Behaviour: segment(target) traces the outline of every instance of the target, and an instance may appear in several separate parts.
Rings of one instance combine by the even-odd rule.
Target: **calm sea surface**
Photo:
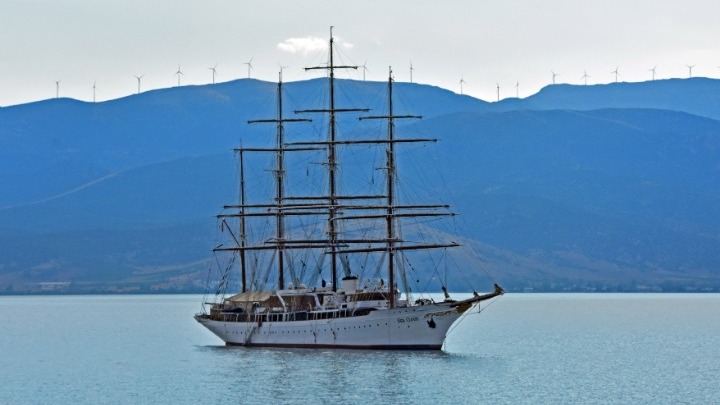
[[[0,297],[0,404],[54,403],[240,404],[249,403],[401,403],[412,404],[477,403],[720,404],[720,295],[638,294],[507,294],[477,313],[470,314],[450,333],[444,352],[258,349],[228,348],[193,320],[192,315],[200,309],[201,296],[84,296]]]

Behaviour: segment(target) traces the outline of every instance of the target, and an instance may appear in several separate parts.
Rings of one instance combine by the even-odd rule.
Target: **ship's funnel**
[[[342,281],[343,289],[348,293],[355,292],[358,288],[358,277],[356,276],[347,276],[342,279]]]

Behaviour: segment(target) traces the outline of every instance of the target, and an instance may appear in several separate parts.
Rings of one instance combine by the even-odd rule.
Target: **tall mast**
[[[392,76],[392,69],[389,67],[388,90],[388,139],[389,141],[387,149],[387,199],[388,205],[386,225],[388,241],[387,245],[388,249],[388,274],[390,294],[389,304],[390,308],[395,308],[395,288],[394,265],[395,254],[394,249],[394,242],[393,240],[395,236],[393,215],[394,211],[394,192],[395,170],[394,139],[394,122],[392,88],[393,81]]]
[[[284,133],[284,122],[303,122],[312,121],[309,119],[286,119],[283,117],[282,86],[282,69],[279,73],[279,77],[277,89],[277,118],[271,119],[249,120],[248,124],[259,123],[276,123],[276,143],[275,148],[265,149],[251,149],[254,151],[276,152],[276,168],[275,172],[276,184],[276,195],[275,199],[276,217],[276,247],[278,259],[278,289],[283,289],[285,285],[284,274],[284,245],[285,240],[284,217],[284,179],[285,175],[284,164],[284,152],[289,149],[285,148]],[[244,201],[242,206],[245,207]]]
[[[277,206],[276,227],[276,236],[278,243],[277,247],[278,261],[278,289],[283,289],[285,285],[284,282],[284,256],[283,243],[285,239],[284,230],[283,208],[282,210],[284,192],[283,191],[284,165],[284,128],[282,118],[283,118],[282,89],[282,70],[280,70],[277,91],[277,113],[278,115],[276,135],[277,158],[276,183],[276,202]]]
[[[328,158],[327,162],[328,168],[329,193],[328,198],[329,205],[328,210],[328,238],[331,260],[332,290],[337,291],[337,256],[338,234],[336,222],[338,200],[337,195],[337,191],[336,170],[337,166],[336,155],[336,112],[364,111],[369,111],[366,109],[336,109],[335,104],[334,75],[334,69],[357,69],[359,66],[336,66],[334,63],[334,57],[333,46],[334,42],[333,33],[333,26],[330,27],[329,51],[329,65],[323,66],[304,68],[308,70],[324,69],[329,71],[329,109],[301,110],[296,112],[320,112],[329,113],[329,124],[330,128],[329,141],[327,144],[328,152]]]
[[[385,116],[375,116],[361,117],[360,119],[388,119],[388,127],[386,156],[387,162],[386,172],[387,190],[386,232],[387,240],[386,247],[388,255],[388,277],[390,293],[389,302],[390,309],[395,307],[395,271],[394,266],[396,250],[395,242],[396,238],[395,225],[394,221],[396,216],[395,195],[395,189],[394,191],[396,170],[395,157],[395,150],[394,146],[397,141],[394,135],[395,119],[402,118],[409,118],[418,119],[422,118],[421,116],[409,115],[395,115],[393,107],[393,86],[392,67],[389,68],[388,89],[388,114]],[[408,140],[424,142],[428,140]]]
[[[337,233],[335,219],[337,202],[336,197],[336,181],[335,177],[336,171],[336,130],[335,111],[334,88],[334,67],[333,46],[334,40],[331,25],[330,29],[329,50],[329,85],[330,141],[328,155],[329,185],[329,201],[330,207],[328,211],[329,233],[331,256],[331,263],[332,285],[333,291],[337,291],[337,263],[336,259],[337,255]]]
[[[246,258],[244,249],[246,241],[245,217],[243,214],[240,218],[240,245],[242,249],[239,251],[240,256],[241,278],[242,290],[243,294],[247,290],[246,283]],[[239,152],[240,162],[240,200],[242,212],[244,215],[244,208],[246,204],[245,199],[244,163],[243,162],[243,151],[241,148]]]

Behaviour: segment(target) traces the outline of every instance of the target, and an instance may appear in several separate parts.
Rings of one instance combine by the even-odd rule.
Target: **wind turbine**
[[[92,87],[93,91],[93,103],[97,102],[96,101],[96,82],[95,80]]]
[[[254,57],[252,57],[249,62],[243,63],[244,64],[248,66],[248,80],[251,76],[251,70],[253,70],[252,63]]]
[[[215,66],[207,69],[212,70],[212,84],[215,84],[215,77],[217,73],[216,70],[217,64],[215,64]]]
[[[463,84],[467,83],[465,82],[463,77],[461,75],[461,78],[459,82],[460,86],[460,94],[463,95]]]
[[[520,99],[519,98],[519,81],[517,81],[516,84],[516,98]]]
[[[181,83],[180,78],[181,75],[185,75],[184,74],[181,70],[181,68],[179,64],[177,72],[175,74],[177,77],[178,82],[178,86],[180,86]]]
[[[367,59],[365,61],[361,67],[362,67],[363,73],[363,81],[367,80],[366,79],[366,73],[368,70],[366,66]]]
[[[557,74],[553,71],[551,69],[552,77],[552,83],[553,85],[556,84],[556,76],[559,76],[559,74]]]
[[[289,66],[284,66],[279,63],[278,62],[279,70],[279,79],[282,80],[282,77],[283,69],[288,67]]]
[[[689,69],[689,78],[692,78],[692,70],[694,66],[695,68],[695,65],[686,65]]]
[[[587,85],[587,79],[592,76],[589,76],[586,71],[584,71],[584,75],[580,78],[583,79],[584,79],[584,84]]]
[[[56,83],[56,98],[59,98],[59,89],[60,85],[59,87],[61,81],[59,80],[58,80],[54,83]]]
[[[499,103],[500,99],[500,88],[499,83],[496,82],[497,94],[497,100]]]
[[[656,71],[656,67],[657,67],[656,65],[651,69],[648,70],[652,73],[652,81],[656,80],[655,79]]]
[[[615,67],[617,68],[613,71],[609,73],[614,73],[615,77],[615,83],[619,82],[618,81],[619,69],[619,67]]]
[[[410,61],[410,69],[409,67],[410,75],[410,83],[413,83],[413,73],[414,67],[413,69],[412,61]],[[461,93],[462,95],[462,90]]]
[[[141,90],[141,80],[144,76],[144,74],[143,74],[139,76],[133,76],[137,79],[138,91],[137,89],[137,94],[140,94]]]

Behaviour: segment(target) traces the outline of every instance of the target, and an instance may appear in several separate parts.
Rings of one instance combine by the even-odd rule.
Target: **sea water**
[[[465,316],[450,333],[442,352],[285,349],[225,347],[221,341],[194,321],[192,315],[200,310],[201,295],[111,296],[54,296],[0,297],[0,404],[52,403],[121,404],[137,403],[158,404],[259,404],[278,403],[317,404],[392,403],[419,404],[466,403],[635,404],[720,403],[720,294],[507,294]]]

